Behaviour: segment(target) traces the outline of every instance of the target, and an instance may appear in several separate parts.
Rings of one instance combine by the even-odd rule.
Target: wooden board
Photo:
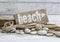
[[[22,24],[35,23],[42,23],[46,24],[48,22],[48,18],[47,13],[45,9],[39,9],[41,10],[37,10],[26,12],[22,12],[18,14],[15,14],[14,17],[17,25],[18,24]]]
[[[5,24],[3,23],[13,21],[15,20],[11,18],[11,19],[6,18],[2,16],[0,18],[0,28]]]

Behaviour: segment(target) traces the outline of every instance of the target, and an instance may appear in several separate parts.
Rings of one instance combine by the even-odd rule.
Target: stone
[[[20,30],[20,34],[23,35],[24,33],[24,31],[22,30]]]
[[[35,28],[32,28],[31,31],[35,31]]]
[[[42,35],[42,36],[47,34],[47,31],[45,30],[39,30],[38,33],[38,35]]]
[[[36,35],[37,33],[37,31],[31,31],[30,34],[32,35]]]
[[[47,33],[46,36],[50,36],[49,37],[54,35],[52,34],[54,33]]]
[[[23,31],[25,31],[25,33],[30,33],[31,31],[31,30],[27,28]]]
[[[55,36],[60,37],[60,31],[56,31],[55,34]]]

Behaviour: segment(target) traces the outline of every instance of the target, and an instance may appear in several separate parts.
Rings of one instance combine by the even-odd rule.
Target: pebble
[[[39,30],[38,33],[38,35],[42,35],[42,36],[47,34],[47,31],[45,30]]]
[[[24,34],[24,31],[22,30],[20,30],[20,34]]]
[[[32,28],[31,31],[35,31],[35,28]]]
[[[31,31],[31,30],[27,28],[23,31],[25,31],[25,33],[30,33]]]
[[[60,31],[56,31],[55,34],[55,36],[60,37]]]
[[[46,36],[50,36],[49,37],[54,35],[52,34],[54,33],[47,33]]]
[[[36,35],[37,33],[37,31],[31,31],[30,34],[32,35]]]

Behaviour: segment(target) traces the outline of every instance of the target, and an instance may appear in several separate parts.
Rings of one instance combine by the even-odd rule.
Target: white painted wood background
[[[48,14],[60,14],[60,0],[0,0],[0,14],[8,14],[17,13],[21,12],[26,11],[34,10],[43,8],[47,10]]]
[[[11,14],[16,14],[22,12],[29,11],[33,10],[42,9],[42,8],[47,10],[48,15],[49,19],[49,22],[53,23],[60,24],[60,18],[59,20],[60,16],[60,0],[0,0],[0,17],[1,15],[11,18],[13,18]]]

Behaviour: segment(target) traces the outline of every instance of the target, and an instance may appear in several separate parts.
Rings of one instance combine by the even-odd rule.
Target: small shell
[[[17,30],[14,28],[13,27],[11,32],[15,32]]]
[[[47,31],[45,30],[42,30],[38,31],[38,34],[41,35],[46,35],[47,33]]]
[[[32,31],[30,29],[26,28],[25,31],[25,33],[30,33]]]
[[[15,32],[16,31],[16,27],[14,26],[5,26],[7,27],[2,27],[2,31],[9,32]]]
[[[37,31],[31,31],[30,34],[32,35],[36,35],[37,33]]]
[[[50,30],[46,27],[44,27],[43,30],[48,30],[46,31]]]
[[[38,24],[36,24],[36,30],[38,30],[42,29],[42,25]]]

